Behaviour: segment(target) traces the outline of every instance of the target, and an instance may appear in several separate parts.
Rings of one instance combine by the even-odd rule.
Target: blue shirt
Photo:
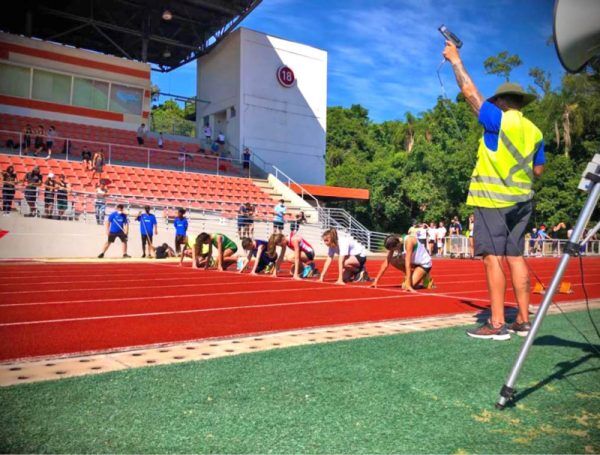
[[[153,235],[154,231],[154,227],[158,224],[155,215],[151,214],[143,213],[137,218],[140,223],[140,231],[142,235]]]
[[[183,218],[176,217],[174,220],[174,224],[176,231],[176,235],[183,235],[183,236],[187,235],[188,223],[188,222],[187,218],[183,217]]]
[[[110,225],[109,227],[109,231],[111,234],[124,233],[125,227],[128,223],[127,214],[116,211],[109,216],[108,221]]]
[[[251,251],[251,257],[256,257],[258,252],[258,248],[262,246],[264,247],[262,253],[261,257],[263,257],[267,258],[266,254],[268,243],[268,242],[261,240],[255,240],[256,248]]]
[[[483,136],[486,147],[493,152],[497,151],[498,147],[499,133],[503,114],[502,110],[489,101],[485,101],[481,107],[479,115],[479,122],[484,128],[484,132]],[[536,166],[545,164],[544,143],[542,140],[534,155],[533,165]]]
[[[274,221],[280,222],[284,222],[284,216],[286,212],[286,208],[283,204],[279,204],[275,206],[274,210],[275,214]]]

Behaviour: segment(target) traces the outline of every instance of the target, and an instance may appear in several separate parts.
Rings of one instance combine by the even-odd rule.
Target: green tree
[[[507,51],[503,51],[494,56],[488,57],[483,63],[486,73],[501,76],[503,76],[508,83],[510,74],[514,68],[522,65],[522,61],[518,55],[509,55]]]

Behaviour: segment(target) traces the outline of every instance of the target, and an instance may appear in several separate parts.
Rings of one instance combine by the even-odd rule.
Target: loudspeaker
[[[571,73],[579,72],[592,60],[600,55],[600,0],[556,0],[554,8],[554,18],[553,37],[558,56],[564,68]]]

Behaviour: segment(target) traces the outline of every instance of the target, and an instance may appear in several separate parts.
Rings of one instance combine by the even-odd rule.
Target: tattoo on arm
[[[461,62],[457,62],[452,65],[453,71],[454,71],[457,83],[467,102],[475,114],[479,114],[479,111],[484,100],[483,97],[475,85]]]

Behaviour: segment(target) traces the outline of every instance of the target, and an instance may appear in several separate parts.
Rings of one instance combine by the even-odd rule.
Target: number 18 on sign
[[[281,85],[287,88],[292,87],[296,83],[296,79],[294,73],[290,67],[284,66],[280,66],[277,71],[277,79]]]

